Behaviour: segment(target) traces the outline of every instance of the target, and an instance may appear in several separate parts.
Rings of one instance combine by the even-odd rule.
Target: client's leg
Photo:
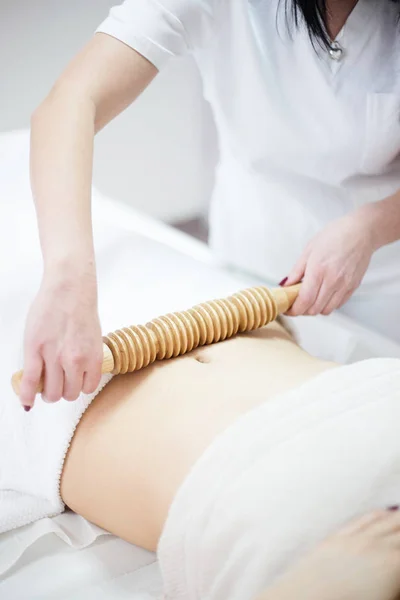
[[[356,521],[329,538],[303,559],[292,569],[272,588],[257,599],[259,600],[293,600],[304,597],[308,600],[394,600],[400,596],[400,513],[389,510],[371,514]]]

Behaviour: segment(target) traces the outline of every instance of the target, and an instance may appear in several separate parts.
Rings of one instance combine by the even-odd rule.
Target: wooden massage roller
[[[299,285],[270,289],[263,286],[246,289],[227,298],[209,301],[195,306],[189,310],[165,315],[157,318],[145,325],[135,325],[112,332],[103,338],[103,354],[102,373],[123,374],[140,370],[159,360],[169,359],[189,352],[198,347],[223,341],[236,335],[263,327],[277,318],[279,314],[285,313],[292,305],[298,294],[300,287]],[[23,371],[19,371],[12,376],[12,385],[14,390],[18,395]],[[43,377],[36,392],[43,392]]]

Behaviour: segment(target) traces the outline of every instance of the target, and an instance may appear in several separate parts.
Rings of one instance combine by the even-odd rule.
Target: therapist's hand
[[[288,277],[285,286],[290,285],[303,281],[299,295],[292,307],[287,314],[291,316],[320,314],[327,315],[347,302],[362,281],[375,249],[370,224],[359,212],[355,212],[333,222],[312,239]]]
[[[43,399],[49,402],[57,402],[62,397],[71,401],[77,399],[81,391],[88,393],[94,392],[100,382],[102,358],[102,338],[97,307],[97,289],[95,273],[80,274],[76,271],[69,276],[65,271],[60,274],[45,275],[40,290],[31,307],[26,324],[24,350],[24,375],[21,383],[20,398],[22,405],[29,407],[33,406],[37,387],[43,371],[45,374]]]

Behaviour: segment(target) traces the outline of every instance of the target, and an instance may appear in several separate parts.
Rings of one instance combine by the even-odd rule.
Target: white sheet
[[[99,530],[88,525],[82,528],[82,520],[75,515],[64,515],[52,520],[47,520],[0,537],[0,563],[11,550],[21,555],[15,565],[0,581],[0,597],[15,600],[90,599],[113,598],[156,599],[161,593],[160,577],[153,557],[110,536],[99,536]],[[160,312],[160,290],[162,290],[162,312],[190,307],[193,297],[205,299],[224,295],[255,282],[241,274],[226,274],[215,267],[205,246],[170,228],[140,215],[136,211],[95,194],[94,203],[95,226],[100,270],[113,260],[116,282],[122,277],[136,286],[135,299],[130,310],[119,311],[117,306],[107,306],[107,289],[100,290],[105,331],[130,322],[141,322],[153,317]],[[33,241],[36,235],[32,227],[34,213],[29,191],[28,172],[28,135],[25,131],[0,136],[0,282],[12,272],[17,278],[12,297],[0,287],[0,332],[3,342],[0,348],[0,359],[3,365],[0,375],[0,393],[10,393],[9,374],[20,365],[20,360],[10,363],[4,339],[22,339],[23,322],[14,324],[11,329],[6,307],[11,303],[20,314],[28,308],[32,292],[40,277],[40,252]],[[387,356],[400,357],[400,347],[341,317],[327,317],[296,319],[293,324],[304,346],[317,355],[343,363],[373,356]],[[113,251],[114,239],[119,247],[122,236],[127,235],[132,245],[134,235],[135,251],[129,263]]]
[[[397,505],[400,500],[400,452],[398,424],[400,420],[400,360],[379,358],[363,361],[328,370],[297,388],[275,397],[243,415],[216,438],[193,468],[174,499],[158,549],[159,562],[163,577],[165,600],[253,600],[306,551],[351,520],[376,509]]]
[[[73,513],[66,513],[53,519],[45,519],[35,524],[22,528],[17,532],[11,532],[0,537],[0,555],[16,547],[20,549],[25,547],[28,537],[32,543],[24,552],[16,564],[0,583],[0,598],[10,600],[106,600],[129,598],[133,600],[158,600],[162,594],[161,578],[155,555],[125,542],[106,533]]]

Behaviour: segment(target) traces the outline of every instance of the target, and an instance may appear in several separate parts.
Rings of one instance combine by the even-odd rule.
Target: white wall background
[[[211,189],[215,156],[215,140],[212,122],[208,108],[202,99],[200,81],[195,67],[189,59],[173,61],[156,79],[146,92],[124,113],[99,134],[96,143],[94,183],[102,191],[149,213],[169,221],[188,218],[205,210]],[[110,7],[120,0],[0,0],[0,132],[29,126],[30,114],[44,97],[64,66],[92,34],[96,27],[106,16]]]

